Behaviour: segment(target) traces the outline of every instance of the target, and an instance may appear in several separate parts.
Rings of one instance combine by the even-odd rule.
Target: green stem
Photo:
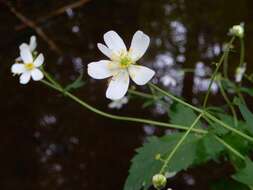
[[[202,110],[184,101],[179,98],[178,98],[169,92],[166,91],[151,83],[149,83],[150,86],[160,92],[166,96],[167,96],[176,101],[182,104],[183,105],[184,105],[200,113],[202,112]]]
[[[231,51],[226,51],[225,54],[224,62],[223,67],[223,73],[225,78],[228,79],[228,62],[229,52]]]
[[[214,72],[212,75],[211,80],[209,84],[208,89],[206,95],[204,99],[203,107],[205,108],[207,104],[208,99],[211,91],[211,87],[219,70],[220,67],[224,60],[227,53],[225,52],[229,51],[232,44],[235,38],[236,37],[232,37],[232,38],[229,43],[228,43],[224,52],[221,58],[218,63]]]
[[[105,117],[117,120],[126,121],[136,122],[140,123],[149,124],[162,127],[167,127],[182,130],[188,130],[188,127],[186,126],[177,125],[165,123],[141,118],[135,118],[131,117],[119,116],[107,113],[97,109],[91,106],[85,102],[80,99],[69,92],[55,85],[44,80],[41,80],[42,83],[55,90],[62,93],[66,96],[78,103],[89,110],[98,114]],[[198,129],[194,129],[193,131],[197,133],[207,134],[206,133],[208,132],[206,130]]]
[[[43,67],[41,67],[41,71],[42,71],[46,79],[48,79],[51,83],[60,88],[62,88],[62,86],[55,80],[50,76],[50,74],[45,71]]]
[[[166,91],[161,89],[155,85],[151,83],[149,83],[149,85],[160,92],[166,96],[167,96],[176,101],[186,106],[187,106],[197,112],[202,113],[202,111],[204,116],[205,116],[219,124],[225,128],[229,130],[246,139],[252,142],[253,142],[253,138],[236,129],[232,127],[231,127],[225,123],[215,117],[209,113],[205,111],[204,112],[200,109],[176,97],[170,93]]]
[[[221,93],[228,105],[229,106],[233,116],[235,126],[239,125],[238,124],[238,121],[236,112],[233,106],[233,105],[229,99],[225,91],[221,82],[218,82],[218,84],[220,88]]]
[[[249,136],[246,134],[228,125],[215,117],[209,113],[208,112],[204,112],[204,115],[208,117],[211,120],[217,123],[218,124],[219,124],[225,128],[231,131],[244,138],[251,142],[253,142],[253,137]]]
[[[200,119],[202,116],[202,114],[200,114],[195,120],[185,133],[178,142],[169,155],[165,160],[163,165],[159,173],[162,174],[163,174],[170,161],[175,154],[176,152],[182,144],[186,138],[193,129],[194,127]]]
[[[240,51],[241,49],[240,54],[240,62],[239,67],[242,67],[244,63],[245,55],[245,50],[244,39],[242,38],[240,38],[240,48],[241,46]]]
[[[153,95],[148,94],[146,93],[140,92],[130,89],[127,91],[131,94],[139,96],[145,98],[149,99],[153,99]]]
[[[246,156],[244,156],[230,145],[225,142],[224,140],[217,136],[214,136],[216,139],[218,141],[222,144],[234,154],[243,160],[247,159],[244,157]]]

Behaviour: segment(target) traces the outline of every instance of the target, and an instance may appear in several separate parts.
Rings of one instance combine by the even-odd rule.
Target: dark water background
[[[1,0],[0,5],[0,108],[0,190],[78,190],[83,189],[106,190],[117,190],[122,189],[135,148],[139,147],[153,130],[140,124],[119,122],[98,116],[84,109],[77,104],[38,83],[33,82],[26,86],[22,86],[18,83],[18,79],[11,76],[10,68],[18,54],[18,45],[24,41],[28,41],[30,36],[36,34],[34,30],[29,28],[19,31],[14,30],[21,22],[9,10]],[[107,31],[112,29],[117,31],[129,46],[133,33],[140,28],[151,37],[151,45],[141,63],[153,67],[161,55],[165,57],[165,66],[159,66],[159,74],[161,78],[167,72],[166,61],[176,63],[176,67],[194,68],[195,63],[201,61],[208,65],[217,58],[223,42],[228,39],[227,34],[228,28],[243,21],[246,26],[246,60],[251,70],[252,55],[253,13],[253,0],[118,0],[92,0],[81,7],[42,22],[39,25],[44,31],[57,45],[62,51],[61,56],[50,49],[47,43],[38,37],[38,50],[44,53],[46,60],[46,67],[61,83],[66,84],[78,77],[80,70],[86,70],[86,66],[89,62],[105,58],[96,47],[96,42],[102,42],[102,35]],[[107,81],[95,81],[89,78],[85,73],[86,85],[75,94],[100,109],[123,115],[132,115],[146,117],[161,118],[162,116],[152,109],[145,110],[140,108],[142,102],[137,100],[132,101],[120,111],[109,110],[107,106],[109,102],[104,95]],[[170,185],[174,190],[203,189],[208,189],[209,183],[221,176],[226,176],[231,170],[225,165],[209,164],[205,166],[181,173],[171,180]],[[10,1],[15,8],[29,18],[34,20],[74,1],[68,0],[19,0]],[[187,74],[181,85],[179,92],[190,101],[196,97],[192,92],[193,76]],[[234,52],[229,63],[229,67],[231,74],[238,62],[238,52]],[[216,96],[211,100],[215,103],[219,102],[220,98]],[[156,130],[155,134],[162,135],[164,131]]]

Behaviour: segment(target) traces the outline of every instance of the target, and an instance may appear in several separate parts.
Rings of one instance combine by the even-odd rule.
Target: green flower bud
[[[244,28],[243,24],[239,25],[234,25],[230,30],[230,34],[240,38],[243,38],[244,36]]]
[[[167,182],[167,180],[165,176],[161,174],[157,174],[153,176],[152,181],[154,187],[159,190],[165,187]]]

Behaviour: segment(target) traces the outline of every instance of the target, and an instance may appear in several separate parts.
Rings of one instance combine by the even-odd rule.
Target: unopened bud
[[[243,24],[239,25],[235,25],[231,28],[229,32],[230,32],[230,34],[240,38],[243,38],[244,36],[244,28]]]
[[[154,187],[159,190],[165,187],[167,182],[167,180],[165,176],[161,174],[157,174],[153,176],[152,181]]]

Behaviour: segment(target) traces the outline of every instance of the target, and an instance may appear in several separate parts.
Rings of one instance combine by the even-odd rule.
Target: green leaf
[[[171,118],[170,122],[173,124],[181,125],[185,126],[189,126],[194,122],[197,117],[193,110],[183,105],[178,103],[171,107],[171,112],[169,113],[169,117]],[[195,127],[196,128],[200,128],[201,126],[201,122],[198,122]]]
[[[151,185],[152,177],[159,172],[162,166],[163,162],[156,159],[157,155],[161,155],[161,158],[164,159],[170,153],[181,137],[182,137],[183,133],[175,133],[160,138],[154,137],[149,138],[147,143],[145,143],[142,147],[137,150],[137,155],[132,159],[132,163],[131,167],[129,171],[129,175],[125,183],[124,190],[139,190],[142,188],[147,189]],[[189,134],[189,135],[171,160],[168,167],[166,168],[166,172],[177,172],[181,170],[186,169],[193,164],[196,155],[196,151],[197,143],[200,137],[193,134]]]
[[[195,164],[201,164],[205,162],[206,162],[211,159],[215,160],[219,160],[218,159],[222,152],[224,152],[225,148],[221,143],[216,140],[213,134],[207,134],[202,138],[198,144],[197,155],[195,162]]]
[[[233,117],[227,114],[225,114],[219,113],[221,114],[217,114],[218,118],[228,125],[232,127],[237,129],[238,130],[242,131],[247,129],[247,126],[245,122],[239,120],[238,123],[238,124],[236,127],[235,125]],[[230,132],[230,131],[219,124],[215,123],[212,124],[213,130],[212,130],[215,134],[220,135],[224,135]]]
[[[245,93],[251,96],[253,96],[253,89],[251,88],[241,87],[240,90]]]
[[[240,170],[234,175],[231,177],[237,181],[249,186],[253,186],[253,163],[250,159],[246,159],[246,166]]]
[[[253,134],[253,115],[246,105],[242,103],[239,99],[236,99],[235,101],[238,106],[241,113],[244,119],[245,120],[248,127],[247,129],[249,129],[247,130]]]

